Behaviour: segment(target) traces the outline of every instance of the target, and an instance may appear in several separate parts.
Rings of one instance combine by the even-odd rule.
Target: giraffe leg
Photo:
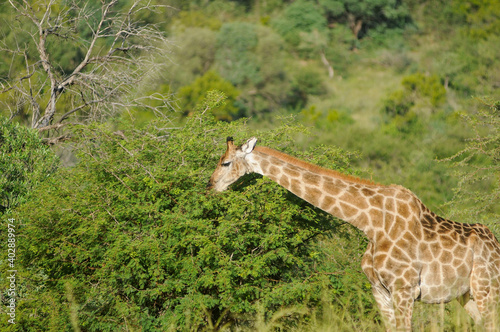
[[[471,292],[478,312],[480,317],[479,324],[484,326],[485,331],[500,331],[500,320],[498,314],[498,302],[500,299],[500,288],[497,281],[491,279],[491,274],[487,262],[484,262],[480,261],[475,262],[471,275]]]
[[[483,303],[479,302],[477,306],[480,313],[483,319],[479,321],[479,325],[484,327],[484,330],[490,332],[500,332],[500,323],[498,315],[499,314],[496,307],[495,303],[489,298]]]
[[[480,312],[483,319],[482,321],[485,331],[492,332],[500,332],[500,321],[499,317],[498,306],[495,302],[491,292],[490,292],[486,298],[482,302],[478,301],[478,311]]]
[[[395,317],[396,323],[396,331],[411,331],[411,323],[413,311],[414,299],[415,290],[411,287],[405,287],[396,290],[392,292],[392,298],[394,306]]]
[[[380,283],[377,285],[372,284],[372,293],[383,318],[383,320],[387,328],[387,331],[396,331],[396,319],[392,299],[389,291]]]
[[[395,330],[396,324],[393,306],[391,296],[388,290],[384,287],[375,274],[373,266],[373,255],[372,250],[373,246],[371,242],[370,242],[364,255],[362,259],[362,268],[370,283],[372,287],[372,293],[374,297],[383,319],[385,325],[388,331]]]
[[[463,306],[466,311],[473,320],[476,325],[478,325],[482,324],[482,318],[478,308],[477,304],[474,300],[470,298],[470,294],[468,291],[467,293],[463,295],[457,299],[459,303]]]

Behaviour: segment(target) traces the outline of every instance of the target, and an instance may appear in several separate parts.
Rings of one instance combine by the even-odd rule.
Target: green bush
[[[442,104],[446,99],[446,90],[442,83],[437,75],[426,75],[421,73],[417,73],[405,77],[402,81],[402,84],[406,91],[410,93],[416,93],[420,97],[428,98],[428,99],[433,107],[436,107]]]
[[[385,102],[385,104],[383,107],[383,113],[392,118],[396,116],[403,116],[407,114],[415,103],[412,97],[408,91],[402,90],[397,90],[389,95]]]
[[[459,0],[452,3],[451,7],[453,15],[462,19],[462,23],[465,23],[463,29],[472,37],[476,39],[481,38],[486,38],[491,35],[497,35],[500,31],[500,24],[498,18],[500,11],[500,1],[496,0],[477,0],[473,1],[465,0]]]
[[[400,1],[390,0],[361,0],[357,1],[349,0],[318,0],[319,4],[325,11],[330,21],[343,22],[347,22],[355,34],[356,38],[365,36],[368,31],[376,28],[380,31],[396,28],[403,28],[411,22],[410,12],[406,3]],[[358,24],[360,25],[356,33],[353,27]]]
[[[225,103],[212,112],[220,120],[231,120],[234,115],[239,111],[235,104],[237,98],[240,93],[230,82],[224,79],[215,71],[208,71],[203,76],[199,77],[191,84],[180,88],[178,92],[178,96],[180,99],[180,107],[186,115],[192,115],[195,111],[198,104],[202,103],[207,93],[212,90],[217,90],[223,92],[226,97]]]
[[[500,238],[500,225],[498,221],[500,214],[500,207],[498,203],[500,198],[500,185],[499,181],[500,169],[500,102],[485,98],[481,100],[482,106],[478,111],[471,111],[462,114],[464,123],[473,128],[473,137],[469,139],[466,147],[451,157],[444,160],[450,161],[454,169],[455,176],[460,179],[458,185],[454,190],[454,198],[449,204],[452,208],[453,215],[469,221],[484,223],[490,227],[497,237]]]
[[[119,134],[104,126],[74,127],[79,162],[74,168],[61,170],[38,188],[30,200],[18,208],[13,216],[23,225],[18,230],[19,269],[30,275],[25,284],[25,296],[18,299],[18,326],[28,331],[52,324],[54,330],[69,330],[72,313],[73,323],[88,331],[115,331],[119,329],[166,330],[196,330],[229,324],[251,329],[255,321],[249,318],[264,310],[264,320],[269,321],[283,307],[301,304],[305,311],[319,304],[324,293],[344,293],[347,289],[340,280],[348,277],[334,264],[325,267],[326,254],[316,243],[318,236],[326,231],[338,229],[339,224],[329,216],[305,203],[266,178],[249,175],[224,194],[205,190],[208,179],[225,147],[225,137],[232,134],[238,142],[251,136],[242,122],[216,123],[206,109],[219,107],[221,94],[214,92],[180,130],[165,129],[170,123],[158,122],[142,130],[124,128]],[[287,122],[282,127],[270,132],[257,133],[262,144],[290,151],[292,134],[302,129]],[[325,148],[316,161],[346,171],[346,158],[342,151]],[[293,315],[282,317],[283,324],[295,325],[300,311]]]
[[[332,128],[338,125],[345,125],[352,124],[354,121],[350,115],[346,112],[333,109],[331,109],[326,112],[317,109],[316,105],[311,105],[308,109],[303,109],[300,113],[300,117],[301,121],[309,124],[313,124],[315,127],[325,129]]]
[[[325,94],[327,90],[320,71],[315,68],[307,67],[299,67],[291,74],[293,75],[292,88],[290,99],[291,104],[297,107],[304,107],[307,103],[310,96],[316,96]]]
[[[216,32],[206,28],[187,28],[181,32],[178,32],[176,36],[179,41],[179,48],[183,52],[176,52],[171,56],[175,65],[170,67],[168,73],[169,83],[175,91],[181,86],[185,86],[193,83],[196,78],[201,76],[211,69],[215,61],[216,45]]]
[[[54,172],[58,165],[58,159],[48,146],[42,143],[37,131],[29,129],[11,121],[7,118],[0,116],[0,215],[7,209],[14,207],[25,199],[26,195],[38,184],[48,177]]]
[[[222,26],[217,36],[217,49],[216,54],[217,68],[222,76],[236,86],[249,83],[256,84],[262,81],[262,77],[259,74],[259,68],[256,60],[253,55],[258,43],[258,37],[255,24],[243,23],[235,22],[233,23],[227,23]]]
[[[422,132],[423,126],[425,122],[422,118],[427,113],[432,113],[446,101],[446,89],[440,81],[438,75],[427,75],[420,73],[416,73],[403,78],[402,83],[403,89],[397,90],[391,93],[386,99],[382,108],[382,114],[386,125],[383,131],[396,135]]]
[[[285,40],[294,47],[300,46],[301,38],[300,34],[304,32],[311,32],[315,30],[323,33],[327,28],[327,21],[322,12],[321,8],[312,2],[301,0],[299,1],[295,1],[286,8],[282,16],[273,21],[274,28],[282,35]]]
[[[174,23],[177,29],[182,30],[188,28],[206,28],[215,31],[219,30],[223,22],[214,17],[210,17],[201,11],[192,10],[190,11],[180,11]]]

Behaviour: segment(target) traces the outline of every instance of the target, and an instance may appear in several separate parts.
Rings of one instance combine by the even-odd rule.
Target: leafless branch
[[[70,123],[63,123],[65,124],[60,123],[56,123],[56,124],[45,127],[38,128],[38,131],[41,132],[55,129],[56,130],[61,128],[69,124]]]
[[[49,145],[54,145],[56,144],[67,140],[71,138],[70,137],[69,135],[62,135],[57,137],[43,138],[42,141],[43,143]]]
[[[0,51],[12,54],[11,67],[19,66],[20,61],[24,61],[24,70],[12,70],[7,78],[0,80],[0,93],[8,95],[3,105],[11,111],[11,118],[23,112],[31,115],[31,126],[44,131],[57,128],[64,121],[71,117],[77,117],[79,122],[106,120],[109,116],[135,108],[141,108],[165,116],[165,110],[172,110],[172,103],[168,95],[145,93],[141,88],[147,78],[157,76],[161,66],[157,58],[168,50],[169,41],[162,32],[154,25],[141,22],[137,19],[139,12],[163,10],[172,7],[155,5],[147,0],[137,0],[124,12],[115,8],[119,0],[102,1],[102,6],[97,9],[90,6],[88,1],[71,1],[63,5],[55,0],[49,0],[34,2],[27,0],[16,1],[8,0],[17,16],[11,30],[14,34],[14,42],[8,45],[3,40],[0,46]],[[55,45],[59,48],[77,49],[82,55],[72,68],[64,67],[56,55]],[[90,34],[81,33],[84,26]],[[57,119],[55,126],[50,125]],[[23,39],[23,45],[17,41]]]

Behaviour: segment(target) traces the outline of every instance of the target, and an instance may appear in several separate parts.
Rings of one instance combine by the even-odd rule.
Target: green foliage
[[[229,120],[236,114],[238,110],[235,105],[235,102],[239,92],[230,82],[225,80],[213,71],[208,71],[202,76],[198,78],[190,85],[180,88],[178,94],[179,98],[181,98],[181,109],[188,114],[192,114],[198,104],[200,104],[205,98],[208,91],[215,90],[223,92],[226,96],[227,100],[224,106],[214,111],[214,115],[221,120]]]
[[[284,43],[280,36],[269,28],[246,23],[225,23],[217,33],[206,28],[186,28],[177,34],[183,51],[173,58],[177,65],[171,68],[172,80],[172,87],[182,99],[180,103],[184,114],[189,114],[197,103],[201,101],[207,90],[214,89],[223,91],[230,99],[225,109],[216,114],[219,119],[227,120],[243,116],[262,114],[283,106],[290,102],[291,86],[289,77],[285,70],[284,51]]]
[[[437,75],[425,75],[421,73],[417,73],[412,75],[406,76],[402,81],[403,86],[407,92],[417,94],[417,97],[425,98],[429,99],[431,105],[434,107],[440,106],[446,99],[446,90]]]
[[[244,89],[241,100],[247,116],[257,114],[261,114],[267,112],[271,112],[276,109],[281,108],[289,103],[289,95],[292,89],[292,85],[290,81],[290,75],[287,70],[286,65],[286,53],[283,39],[277,33],[271,29],[266,27],[259,27],[257,30],[259,41],[254,56],[256,60],[261,81],[257,84],[248,86]]]
[[[293,80],[293,92],[294,104],[298,106],[302,106],[306,104],[309,96],[316,95],[321,95],[326,93],[326,88],[323,82],[322,76],[320,72],[315,68],[309,67],[303,67],[297,68],[294,73]]]
[[[497,237],[500,237],[500,228],[498,222],[500,211],[498,204],[500,197],[500,102],[489,99],[481,100],[482,108],[475,112],[462,113],[462,117],[467,125],[473,128],[474,136],[470,138],[465,148],[446,160],[451,161],[456,175],[460,180],[454,192],[455,196],[451,204],[453,208],[453,213],[474,222],[482,222],[486,224],[493,230]]]
[[[215,60],[216,44],[216,32],[205,28],[185,28],[182,32],[178,32],[177,36],[179,47],[182,51],[174,53],[173,58],[175,65],[171,66],[169,74],[171,85],[175,91],[181,86],[192,84],[195,79],[203,75],[212,68]]]
[[[413,111],[409,111],[403,115],[396,115],[387,125],[384,129],[386,133],[396,136],[405,135],[421,132],[423,128],[423,124],[421,120],[417,114]]]
[[[387,115],[392,118],[398,116],[403,116],[407,114],[415,103],[409,91],[401,90],[397,90],[390,94],[385,103],[383,111]]]
[[[397,135],[400,133],[407,134],[420,132],[422,129],[423,121],[422,116],[426,114],[424,110],[430,107],[432,111],[443,104],[446,100],[446,90],[436,75],[425,75],[420,73],[416,73],[403,78],[402,83],[403,89],[394,91],[385,101],[382,109],[382,113],[387,124],[385,131]]]
[[[318,30],[314,30],[308,33],[306,32],[300,32],[301,41],[297,48],[300,52],[305,58],[312,58],[316,57],[318,53],[324,52],[327,48],[328,41],[328,35],[325,30],[322,34]]]
[[[301,0],[292,3],[291,5],[287,6],[282,16],[274,21],[273,24],[274,28],[282,35],[285,40],[293,46],[296,47],[300,44],[301,40],[300,34],[303,32],[307,33],[316,30],[322,32],[327,29],[327,22],[325,17],[323,16],[320,8],[312,2]]]
[[[360,1],[350,0],[319,0],[318,2],[324,9],[331,20],[340,20],[347,21],[353,31],[357,37],[363,37],[369,29],[378,28],[404,28],[411,20],[409,10],[407,6],[404,2],[393,0],[364,0]],[[359,32],[355,32],[355,25],[361,24]]]
[[[461,34],[457,38],[451,41],[449,47],[445,50],[440,50],[429,55],[434,58],[435,63],[433,71],[442,77],[446,77],[449,82],[449,87],[460,93],[466,98],[470,98],[471,95],[491,95],[495,93],[496,88],[494,83],[499,75],[500,71],[495,64],[498,58],[497,55],[500,51],[500,37],[497,35],[491,35],[480,39]]]
[[[23,262],[19,270],[19,330],[72,330],[74,321],[84,330],[220,330],[353,331],[384,330],[358,262],[367,243],[363,236],[347,224],[298,244],[301,236],[322,231],[326,216],[259,176],[248,176],[224,194],[207,193],[202,188],[224,148],[224,137],[230,135],[240,141],[256,134],[260,142],[328,167],[351,173],[349,160],[376,182],[402,184],[416,193],[434,212],[463,221],[486,223],[499,237],[496,133],[498,113],[496,103],[485,100],[485,109],[479,110],[471,95],[495,95],[498,87],[500,43],[496,1],[294,1],[172,0],[173,16],[163,15],[161,11],[139,12],[144,22],[164,28],[177,47],[154,64],[172,58],[174,65],[164,71],[155,66],[142,90],[148,95],[177,93],[185,119],[152,123],[152,113],[134,106],[135,127],[123,128],[123,134],[108,127],[72,128],[81,153],[79,166],[61,171],[33,193],[21,199],[15,217],[23,222]],[[473,330],[463,310],[452,305],[441,306],[416,305],[414,330]],[[36,55],[30,32],[23,33],[9,3],[0,3],[0,32],[2,45],[18,45]],[[25,59],[0,50],[1,90],[26,70]],[[83,49],[69,37],[66,49],[48,40],[51,56],[61,61],[58,73],[66,73]],[[10,106],[3,111],[26,116],[23,95],[13,90],[0,96]],[[288,119],[275,120],[275,113],[296,113],[300,123],[313,127],[313,138]],[[252,115],[252,119],[220,124],[207,117],[209,112],[224,120]],[[86,24],[76,27],[77,37],[90,36],[93,31]],[[35,95],[46,78],[31,77]],[[435,162],[450,156],[457,173],[452,173],[445,163]],[[67,90],[59,99],[65,106],[72,103]],[[305,221],[285,213],[281,221],[281,210],[311,218]],[[132,3],[126,0],[113,7],[120,11]],[[248,129],[253,128],[279,128],[265,133]],[[358,159],[335,146],[360,153]],[[334,70],[334,76],[329,78],[325,59]],[[99,8],[99,1],[90,0],[89,7]],[[55,14],[63,9],[59,3],[52,8]],[[42,97],[39,105],[47,105],[47,97]],[[3,319],[0,329],[10,328]],[[225,91],[227,100],[215,89]],[[93,25],[99,13],[88,21]]]
[[[181,11],[178,15],[175,24],[177,26],[181,29],[190,28],[206,28],[215,31],[219,30],[222,24],[221,21],[213,17],[208,16],[204,13],[200,11]]]
[[[10,121],[7,118],[0,116],[0,215],[7,209],[12,208],[24,201],[27,195],[39,184],[51,175],[56,169],[58,165],[58,159],[48,146],[43,144],[37,132]]]
[[[254,57],[250,56],[257,46],[258,38],[256,30],[254,25],[247,23],[226,23],[221,28],[217,36],[217,50],[216,54],[217,64],[217,69],[225,79],[236,85],[240,85],[248,83],[258,84],[262,79],[258,73],[258,67]]]
[[[345,112],[332,109],[325,112],[318,110],[316,106],[313,105],[308,108],[301,111],[301,120],[307,123],[313,124],[318,128],[326,129],[331,128],[338,124],[343,125],[351,124],[355,121]]]
[[[258,39],[255,49],[247,54],[253,59],[256,71],[252,74],[253,80],[249,79],[236,87],[242,91],[238,101],[242,115],[249,116],[260,115],[271,112],[279,108],[284,108],[295,101],[290,96],[293,92],[292,87],[292,83],[286,67],[286,53],[284,50],[284,42],[280,36],[269,27],[255,27]],[[241,75],[245,73],[235,73],[233,75]],[[235,67],[235,72],[239,69]]]
[[[80,162],[72,169],[63,169],[39,186],[28,201],[18,208],[13,216],[23,226],[19,228],[18,258],[20,271],[36,276],[26,281],[26,295],[18,298],[18,312],[21,328],[46,325],[53,321],[59,330],[70,329],[69,306],[75,308],[78,327],[91,331],[112,331],[126,327],[145,330],[198,330],[209,326],[220,327],[226,324],[250,328],[254,323],[252,317],[263,307],[266,321],[284,307],[300,303],[312,307],[319,303],[324,292],[330,292],[329,279],[336,279],[338,265],[322,266],[326,253],[317,244],[318,235],[330,231],[342,234],[339,224],[329,216],[299,199],[266,178],[248,175],[223,194],[205,190],[206,183],[224,148],[225,137],[232,134],[238,142],[250,135],[243,122],[217,123],[209,113],[210,108],[222,106],[222,93],[212,92],[181,129],[165,131],[169,123],[159,121],[142,130],[125,128],[118,134],[106,126],[73,127]],[[304,130],[289,121],[271,132],[254,133],[264,145],[286,147],[281,150],[292,151],[291,137]],[[348,172],[348,158],[341,150],[324,148],[311,154],[322,157],[313,161]],[[28,314],[44,301],[53,302],[52,311],[40,310],[34,315]],[[294,317],[284,316],[280,321],[291,326],[298,323]],[[334,292],[342,291],[345,287],[337,280]]]
[[[259,115],[283,106],[294,100],[290,97],[292,86],[286,70],[284,43],[280,36],[269,28],[245,23],[229,23],[224,25],[218,34],[208,29],[188,28],[179,34],[180,46],[185,52],[175,57],[176,66],[172,68],[172,86],[183,99],[180,103],[184,113],[189,113],[202,98],[207,90],[195,88],[202,83],[224,92],[230,99],[229,105],[234,108],[225,114],[217,114],[217,118],[226,120],[245,115]],[[228,84],[234,85],[239,92],[236,95]],[[192,99],[193,90],[199,90],[200,93],[193,92],[200,98]],[[233,103],[233,98],[237,97],[237,102]],[[223,77],[213,77],[219,75]]]
[[[466,23],[464,27],[470,36],[474,38],[483,38],[500,33],[500,23],[498,19],[500,15],[500,1],[496,0],[459,0],[453,2],[452,7],[455,15],[462,17]]]

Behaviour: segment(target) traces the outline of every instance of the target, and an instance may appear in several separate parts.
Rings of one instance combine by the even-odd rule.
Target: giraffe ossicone
[[[240,146],[234,145],[233,139],[228,136],[227,147],[209,181],[208,187],[221,192],[243,175],[254,172],[270,178],[299,197],[362,230],[370,241],[360,264],[372,287],[372,292],[388,329],[410,331],[414,301],[419,300],[428,303],[445,303],[457,298],[476,323],[483,326],[488,331],[500,331],[500,318],[497,313],[500,308],[500,243],[485,225],[457,223],[440,217],[431,211],[408,189],[395,185],[381,185],[317,166],[269,148],[257,146],[257,139],[253,137]]]

